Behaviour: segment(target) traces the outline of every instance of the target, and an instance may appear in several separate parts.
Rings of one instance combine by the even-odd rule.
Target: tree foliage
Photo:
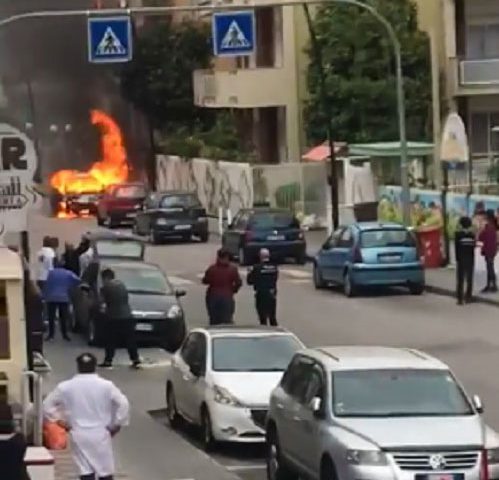
[[[322,51],[324,68],[326,76],[326,101],[322,102],[320,95],[320,79],[313,49],[308,47],[310,62],[308,72],[309,100],[306,108],[308,137],[313,142],[323,141],[327,136],[327,119],[331,117],[335,140],[353,142],[390,141],[399,139],[396,96],[395,65],[393,50],[384,26],[368,12],[352,6],[337,4],[330,4],[319,9],[313,21],[318,43]],[[430,48],[427,36],[418,29],[416,7],[411,0],[370,0],[371,4],[393,25],[402,47],[402,58],[405,86],[408,139],[421,140],[428,138],[430,130],[431,96]]]
[[[197,108],[193,101],[193,93],[192,74],[194,70],[209,67],[211,56],[210,32],[208,25],[198,22],[185,21],[181,23],[167,22],[157,23],[145,29],[136,41],[133,61],[125,67],[122,73],[121,82],[124,97],[130,101],[146,115],[155,127],[168,132],[181,128],[186,128],[191,131],[201,123],[208,121],[211,115],[208,109]]]

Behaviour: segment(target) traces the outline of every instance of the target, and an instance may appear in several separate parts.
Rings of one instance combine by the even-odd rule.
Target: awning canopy
[[[302,156],[302,160],[306,161],[317,162],[321,162],[327,160],[330,156],[330,151],[329,144],[330,143],[326,142],[322,144],[314,147]],[[334,145],[335,154],[344,156],[346,153],[347,144],[343,142],[335,142]]]
[[[376,142],[378,143],[355,144],[351,144],[348,148],[350,155],[356,155],[372,157],[400,157],[401,153],[400,142]],[[434,151],[434,143],[418,142],[408,142],[407,145],[409,158],[425,157],[433,155]]]

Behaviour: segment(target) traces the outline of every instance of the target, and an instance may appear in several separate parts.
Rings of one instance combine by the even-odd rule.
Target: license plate
[[[127,213],[126,216],[128,218],[136,218],[137,214],[135,213]]]
[[[465,475],[461,474],[452,474],[438,473],[436,474],[420,475],[416,475],[416,480],[463,480]]]
[[[401,255],[382,255],[384,256],[380,256],[379,259],[381,262],[388,263],[400,262],[401,258]]]
[[[138,323],[137,325],[136,323],[135,329],[136,331],[145,332],[149,332],[153,330],[153,326],[150,324]]]
[[[174,228],[174,230],[181,231],[189,230],[191,229],[191,225],[176,225]]]
[[[267,237],[267,240],[272,241],[280,241],[285,240],[285,236],[283,235],[272,235]]]

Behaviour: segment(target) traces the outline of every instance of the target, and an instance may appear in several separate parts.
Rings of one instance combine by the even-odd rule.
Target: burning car
[[[56,193],[54,197],[58,202],[55,214],[60,218],[73,217],[97,212],[97,205],[103,192],[108,186],[121,184],[128,180],[129,172],[129,167],[126,150],[124,144],[123,135],[119,126],[110,116],[99,110],[91,110],[91,122],[98,127],[101,132],[101,159],[93,163],[88,171],[84,172],[75,170],[59,170],[50,177],[50,184]]]

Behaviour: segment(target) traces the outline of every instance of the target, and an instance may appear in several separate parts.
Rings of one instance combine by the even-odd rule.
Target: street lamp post
[[[372,6],[356,0],[327,0],[323,3],[333,3],[354,6],[366,10],[382,24],[386,30],[393,49],[396,63],[397,103],[401,160],[401,173],[403,220],[405,225],[410,225],[410,192],[408,172],[408,154],[406,128],[405,95],[401,53],[401,46],[393,27],[387,19]],[[327,125],[328,139],[330,149],[331,177],[332,222],[334,230],[338,228],[339,222],[338,189],[338,181],[335,162],[334,139],[334,133],[332,123],[332,115],[328,113]],[[321,48],[314,31],[308,7],[309,2],[302,2],[311,38],[312,47],[320,77],[319,93],[322,105],[327,105],[326,81]]]

